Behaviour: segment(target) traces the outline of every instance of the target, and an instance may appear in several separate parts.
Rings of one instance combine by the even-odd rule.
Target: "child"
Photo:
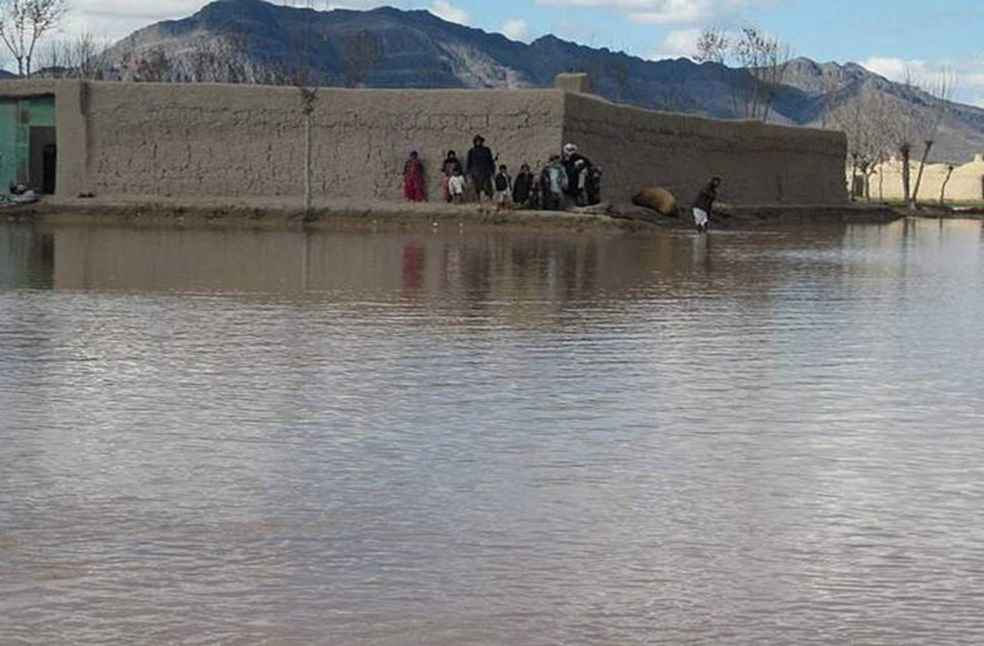
[[[452,202],[452,197],[449,190],[449,185],[450,179],[454,176],[455,170],[462,171],[461,162],[457,159],[455,151],[452,150],[448,152],[442,167],[442,174],[443,172],[442,183],[443,195],[446,202]]]
[[[498,209],[506,208],[511,203],[512,197],[512,179],[508,174],[506,165],[500,165],[499,171],[494,178],[494,189],[495,187],[494,200]]]
[[[451,202],[456,203],[460,203],[463,201],[465,188],[465,180],[460,166],[453,169],[453,173],[448,182],[448,190]]]

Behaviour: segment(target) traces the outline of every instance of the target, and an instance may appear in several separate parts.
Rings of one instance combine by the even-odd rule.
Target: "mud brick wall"
[[[564,140],[578,145],[580,150],[603,168],[606,198],[618,202],[627,201],[643,186],[661,186],[673,192],[681,203],[689,205],[709,178],[716,175],[723,178],[721,198],[735,204],[835,204],[847,201],[844,171],[847,138],[839,132],[767,125],[755,122],[713,120],[694,116],[649,111],[615,104],[588,95],[568,93],[565,97]]]
[[[571,141],[604,169],[604,199],[623,204],[644,185],[665,186],[687,204],[711,174],[724,177],[722,199],[738,204],[839,204],[847,200],[844,170],[846,139],[842,133],[741,122],[720,121],[620,106],[590,95],[556,90],[355,90],[319,88],[312,120],[314,200],[402,200],[402,167],[411,149],[419,151],[425,164],[431,200],[440,198],[440,166],[447,149],[455,149],[463,160],[476,133],[484,134],[490,147],[514,174],[523,161],[536,167]],[[158,84],[68,81],[0,81],[0,98],[55,94],[58,150],[58,195],[72,197],[84,191],[103,196],[123,195],[197,198],[302,197],[304,192],[305,124],[301,94],[297,88],[201,84]]]
[[[89,186],[98,194],[132,193],[171,196],[298,196],[304,193],[305,120],[298,88],[92,83],[89,95]],[[554,91],[357,91],[325,88],[317,91],[312,122],[314,198],[401,199],[403,164],[412,150],[418,151],[424,162],[432,200],[440,195],[440,168],[446,151],[454,148],[463,159],[475,134],[484,134],[490,147],[510,166],[545,158],[560,142],[562,94]]]

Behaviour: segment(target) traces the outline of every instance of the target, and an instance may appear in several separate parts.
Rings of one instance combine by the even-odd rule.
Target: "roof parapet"
[[[590,75],[586,73],[560,73],[555,78],[554,87],[560,90],[584,94],[593,94],[593,90]]]

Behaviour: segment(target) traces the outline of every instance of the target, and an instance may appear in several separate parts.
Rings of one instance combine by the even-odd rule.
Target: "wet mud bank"
[[[562,212],[529,210],[497,210],[491,205],[462,204],[464,205],[343,202],[317,205],[308,212],[302,205],[271,200],[237,204],[202,200],[185,203],[176,200],[100,199],[52,199],[27,206],[7,209],[4,215],[10,220],[29,220],[52,224],[90,224],[150,226],[231,226],[264,229],[305,228],[336,230],[364,230],[455,226],[535,229],[567,231],[591,230],[641,233],[663,229],[692,229],[693,222],[685,210],[674,216],[665,216],[645,208],[629,205],[608,205]],[[760,205],[756,206],[727,206],[715,211],[711,226],[721,229],[743,229],[774,225],[865,223],[889,222],[905,216],[899,210],[884,206]]]

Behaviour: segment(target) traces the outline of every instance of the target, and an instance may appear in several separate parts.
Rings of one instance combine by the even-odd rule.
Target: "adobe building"
[[[430,200],[440,199],[440,165],[448,149],[464,157],[478,133],[514,174],[523,162],[536,168],[570,141],[603,169],[603,200],[625,204],[642,186],[663,185],[688,203],[711,175],[724,177],[722,198],[734,204],[832,205],[848,201],[843,169],[847,143],[842,133],[656,112],[612,103],[589,94],[586,79],[564,75],[555,89],[507,90],[362,90],[318,88],[312,118],[312,165],[314,201],[401,201],[402,169],[409,152],[418,150],[426,166]],[[296,198],[304,195],[306,150],[304,105],[299,88],[237,85],[22,80],[0,82],[0,182],[16,181],[66,199],[90,193],[95,196],[227,200],[232,204],[248,203],[250,198]]]
[[[28,95],[5,98],[0,102],[0,191],[4,191],[14,182],[35,186],[40,192],[51,193],[55,191],[56,152],[55,127],[55,107],[53,95]]]

